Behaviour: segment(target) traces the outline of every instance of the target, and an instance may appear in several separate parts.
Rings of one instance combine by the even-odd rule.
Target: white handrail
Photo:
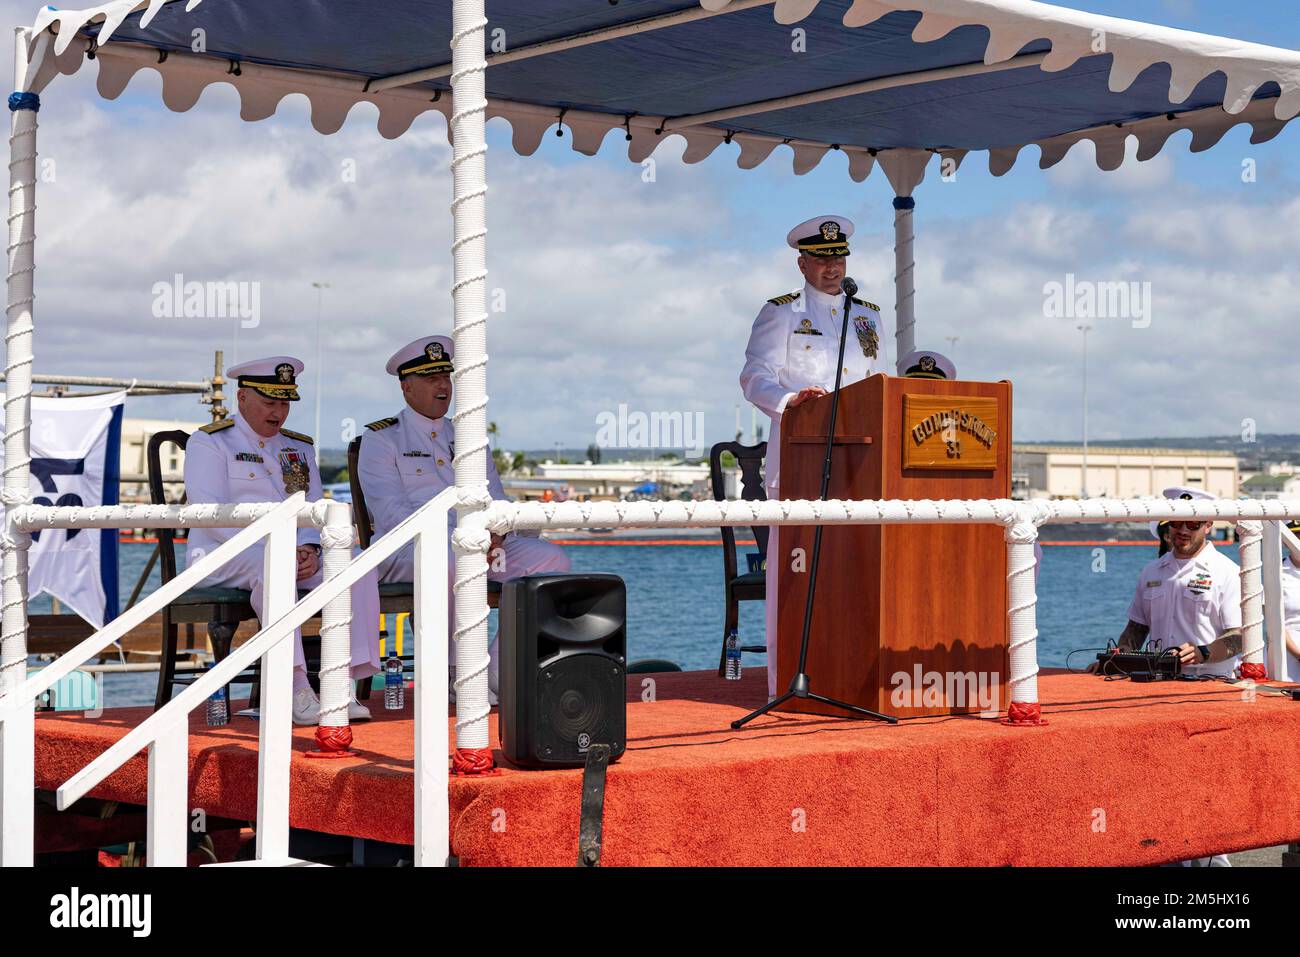
[[[0,866],[31,865],[34,845],[33,805],[35,730],[34,701],[60,679],[214,571],[268,533],[267,562],[275,552],[276,564],[292,569],[293,528],[306,497],[301,492],[268,510],[265,514],[149,596],[144,601],[78,645],[0,699],[0,751],[5,758],[0,767]],[[171,799],[175,794],[188,795],[188,764],[184,719],[176,720],[177,708],[167,714],[168,723],[122,758],[123,762],[144,744],[150,746],[150,768],[149,799],[167,799],[167,809],[149,808],[147,831],[165,836],[151,854],[151,864],[183,864],[185,843],[184,800],[181,805],[179,830],[172,830],[177,818]],[[287,802],[283,832],[287,851]],[[288,683],[290,662],[284,665],[284,681]],[[258,762],[265,762],[269,752],[265,749]],[[290,550],[280,555],[277,543]],[[287,793],[287,752],[284,773]],[[79,516],[69,513],[68,520],[75,521]]]
[[[448,489],[427,503],[370,546],[345,569],[304,596],[188,686],[169,702],[125,735],[83,769],[75,774],[57,790],[57,806],[62,810],[67,808],[152,741],[174,720],[177,713],[187,714],[264,654],[274,648],[302,624],[411,540],[424,533],[428,524],[437,524],[438,517],[445,528],[447,510],[455,503],[454,489]],[[442,647],[445,656],[446,605],[445,534],[441,545],[444,567],[441,592],[433,582],[430,627],[432,635],[443,634]],[[264,703],[261,718],[261,728],[276,724],[267,714]],[[442,615],[437,615],[438,595],[442,603]],[[417,577],[416,590],[420,591],[422,584]],[[281,724],[288,728],[288,714]],[[445,688],[446,670],[444,666],[442,679]]]

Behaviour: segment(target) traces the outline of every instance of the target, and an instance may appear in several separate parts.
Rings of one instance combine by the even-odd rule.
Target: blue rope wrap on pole
[[[915,205],[915,201],[913,197],[896,196],[893,200],[893,207],[897,210],[908,210],[913,209]]]
[[[38,94],[31,92],[15,92],[10,94],[8,101],[8,105],[11,112],[15,112],[19,110],[25,110],[39,111],[40,105],[40,99]]]

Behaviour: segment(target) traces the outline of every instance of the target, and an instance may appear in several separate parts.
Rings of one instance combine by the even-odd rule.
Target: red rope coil
[[[1021,702],[1011,701],[1007,716],[1003,721],[1004,724],[1016,726],[1034,726],[1043,725],[1047,723],[1041,716],[1041,704],[1037,702]]]
[[[490,747],[475,749],[456,749],[453,754],[451,771],[454,775],[465,776],[495,774],[500,772],[494,767],[493,752]]]
[[[1243,662],[1240,667],[1241,673],[1241,678],[1256,681],[1264,681],[1268,680],[1266,664],[1262,663],[1248,662]]]
[[[311,758],[342,758],[355,756],[350,750],[353,740],[353,733],[350,726],[334,727],[317,726],[315,734],[318,750],[305,752],[305,756]]]

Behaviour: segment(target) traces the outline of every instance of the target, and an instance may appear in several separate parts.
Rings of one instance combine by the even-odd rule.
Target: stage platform
[[[765,700],[765,671],[753,667],[740,682],[724,682],[711,671],[629,676],[628,753],[608,771],[602,863],[612,865],[1147,865],[1297,841],[1300,831],[1300,703],[1220,683],[1140,683],[1047,671],[1038,679],[1046,726],[1017,728],[974,716],[913,719],[894,725],[807,715],[771,714],[736,732],[728,724]],[[409,693],[407,712],[384,712],[379,695],[369,702],[377,720],[354,726],[356,760],[318,761],[294,754],[290,822],[297,828],[409,844],[412,840],[412,712]],[[452,848],[463,865],[575,865],[579,830],[580,770],[538,772],[504,768],[496,775],[451,779]],[[211,730],[194,714],[190,734],[191,805],[219,818],[255,818],[257,724],[245,717]],[[107,710],[99,719],[43,714],[37,721],[37,787],[54,789],[150,713],[148,708]],[[93,792],[94,796],[143,805],[146,761],[143,752]],[[295,751],[311,749],[313,728],[295,729]]]

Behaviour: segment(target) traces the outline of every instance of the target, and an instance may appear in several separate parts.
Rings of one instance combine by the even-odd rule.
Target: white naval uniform
[[[449,417],[433,420],[405,406],[396,418],[373,423],[361,442],[357,471],[374,524],[374,534],[377,539],[449,486],[454,486],[454,426]],[[537,573],[570,571],[571,564],[563,548],[540,539],[509,533],[502,542],[503,556],[489,556],[489,580],[502,581]],[[414,575],[414,549],[409,544],[381,567],[381,579],[386,582],[411,582]],[[489,495],[498,501],[507,498],[494,462],[485,449]],[[490,646],[490,688],[497,691],[498,649],[495,635]],[[449,590],[454,579],[454,562],[449,548]],[[449,528],[455,528],[455,511],[449,513]],[[454,609],[449,604],[449,615],[454,622]]]
[[[780,499],[780,422],[787,403],[802,389],[816,386],[830,392],[835,383],[844,295],[827,295],[806,283],[801,292],[769,301],[760,311],[752,328],[739,381],[746,399],[770,417],[764,481],[769,499]],[[848,341],[845,345],[842,386],[847,386],[878,372],[888,372],[887,352],[892,334],[887,334],[879,310],[856,299],[851,307]],[[765,613],[769,695],[776,693],[777,587],[779,526],[769,528]],[[875,332],[874,357],[864,353],[864,340],[869,343],[869,330]]]
[[[318,501],[323,495],[312,444],[281,432],[270,438],[260,436],[236,413],[232,425],[214,432],[196,431],[187,442],[184,470],[186,492],[189,503],[258,503],[282,501],[289,497],[281,464],[294,459],[304,464],[308,472],[307,500]],[[371,573],[351,588],[351,676],[356,681],[379,672],[377,575]],[[204,584],[250,589],[252,606],[261,618],[263,610],[263,541],[241,553],[205,580]],[[189,531],[186,553],[187,566],[234,536],[238,528],[196,528]],[[313,527],[297,529],[297,545],[319,544],[319,532]],[[295,633],[295,668],[305,668],[300,632]],[[319,570],[314,576],[296,583],[299,590],[315,588],[322,582]]]
[[[1282,583],[1283,613],[1285,629],[1290,633],[1294,641],[1300,642],[1300,569],[1295,566],[1288,551],[1283,557],[1282,570]],[[1300,658],[1287,651],[1288,675],[1278,676],[1278,680],[1288,680],[1292,682],[1300,682]]]
[[[1128,612],[1128,619],[1149,627],[1148,647],[1175,648],[1186,642],[1207,646],[1227,630],[1241,627],[1240,568],[1208,542],[1194,558],[1179,561],[1173,550],[1145,565],[1139,576],[1134,597]],[[1222,662],[1185,666],[1183,672],[1192,675],[1232,676],[1241,656],[1235,656]]]
[[[1193,559],[1179,560],[1173,550],[1145,565],[1139,576],[1135,595],[1128,612],[1129,620],[1149,626],[1148,649],[1158,642],[1162,649],[1175,648],[1186,642],[1207,646],[1226,630],[1241,627],[1240,569],[1231,559],[1216,550],[1208,541]],[[1222,662],[1182,667],[1185,674],[1232,676],[1241,656],[1235,656]],[[1186,867],[1230,867],[1231,863],[1226,855],[1215,856],[1179,862]]]

